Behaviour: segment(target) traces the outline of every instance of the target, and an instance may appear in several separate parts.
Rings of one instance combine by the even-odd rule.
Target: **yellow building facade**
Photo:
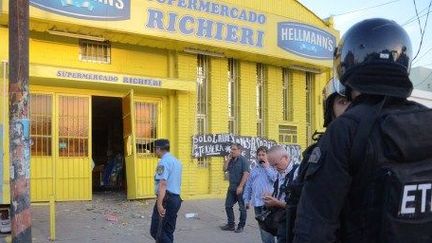
[[[245,136],[261,136],[282,143],[293,143],[305,148],[309,143],[313,131],[322,128],[322,88],[330,77],[332,64],[332,54],[339,35],[332,27],[331,20],[323,21],[295,0],[228,0],[224,1],[196,0],[66,0],[52,1],[30,0],[30,53],[31,187],[31,201],[47,201],[52,194],[57,201],[91,200],[95,185],[99,185],[102,175],[95,172],[99,165],[106,165],[106,157],[118,152],[124,161],[125,173],[120,184],[129,199],[153,198],[154,194],[153,177],[157,162],[151,151],[151,142],[158,138],[170,138],[172,152],[183,163],[182,197],[187,198],[212,198],[224,196],[227,186],[222,169],[222,157],[195,159],[191,156],[193,134],[232,133]],[[8,1],[1,1],[0,17],[1,107],[0,118],[2,137],[2,168],[1,203],[9,203],[9,182],[8,93]]]

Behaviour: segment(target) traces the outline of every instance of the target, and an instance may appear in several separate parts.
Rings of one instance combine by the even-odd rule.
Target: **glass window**
[[[283,69],[283,80],[282,87],[283,87],[282,91],[283,101],[283,120],[286,121],[293,121],[293,90],[292,73],[287,69]]]
[[[152,143],[157,139],[158,117],[158,105],[155,103],[137,102],[135,103],[136,119],[136,139],[137,153],[142,155],[145,154],[150,154],[154,151],[152,151]]]
[[[266,69],[265,65],[261,64],[257,64],[256,73],[257,80],[256,87],[256,92],[257,122],[257,136],[261,137],[265,136],[265,107],[265,94],[264,89],[265,91],[266,73]]]
[[[90,154],[88,152],[89,128],[89,98],[85,97],[64,96],[60,96],[59,101],[59,155],[66,157],[86,157]]]
[[[31,94],[30,106],[31,136],[31,156],[52,156],[52,128],[51,130],[52,122],[52,96],[45,94]]]
[[[239,134],[238,117],[238,102],[239,82],[239,73],[240,75],[239,66],[239,62],[234,59],[229,59],[228,62],[228,123],[229,133],[235,134]]]

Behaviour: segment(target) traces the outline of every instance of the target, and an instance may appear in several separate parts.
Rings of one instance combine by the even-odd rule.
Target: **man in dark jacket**
[[[379,193],[381,189],[379,184],[369,184],[369,177],[357,176],[373,170],[362,163],[356,163],[351,159],[353,142],[360,125],[366,117],[377,117],[384,112],[399,110],[413,111],[424,108],[420,105],[406,100],[410,95],[413,87],[409,79],[409,73],[412,54],[412,49],[410,40],[404,29],[393,21],[382,19],[371,19],[360,22],[347,31],[335,52],[335,65],[338,77],[353,101],[351,105],[345,113],[332,122],[309,158],[305,181],[298,208],[295,229],[294,242],[299,243],[317,242],[321,243],[330,242],[380,242],[381,214],[379,210],[384,203]],[[382,135],[372,133],[376,143],[382,142]],[[365,143],[364,150],[359,153],[367,154],[372,145]],[[372,195],[366,194],[366,186],[376,189]],[[402,58],[409,61],[398,61]],[[415,150],[415,145],[410,148]],[[375,120],[371,119],[371,125]]]

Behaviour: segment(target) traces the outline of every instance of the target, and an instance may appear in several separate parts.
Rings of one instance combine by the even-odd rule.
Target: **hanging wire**
[[[352,10],[345,12],[337,14],[331,15],[335,17],[338,16],[349,14],[357,12],[365,11],[371,9],[387,5],[397,2],[401,1],[399,0],[394,0],[392,1],[391,1],[376,5],[367,7],[365,8],[358,9]]]
[[[418,14],[417,8],[414,0],[415,7],[416,11],[417,18],[419,22],[421,34],[421,37],[419,45],[417,52],[412,61],[414,61],[416,59],[420,52],[423,44],[424,36],[426,31],[427,23],[428,25],[428,20],[430,12],[430,9],[432,4],[432,0],[431,0],[429,4],[426,18],[425,23],[422,29],[421,27],[420,18]]]

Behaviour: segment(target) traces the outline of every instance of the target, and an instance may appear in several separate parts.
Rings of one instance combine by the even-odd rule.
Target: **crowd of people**
[[[291,162],[289,155],[282,146],[277,145],[270,148],[260,147],[257,151],[258,165],[251,172],[249,162],[241,155],[242,145],[232,143],[230,155],[225,158],[223,169],[228,172],[229,182],[225,203],[227,223],[220,228],[225,231],[243,232],[247,216],[247,210],[253,207],[255,218],[259,223],[262,242],[294,243],[325,242],[412,242],[421,243],[432,242],[432,207],[430,203],[432,183],[432,132],[432,111],[417,103],[407,100],[413,88],[409,75],[413,52],[409,37],[403,28],[394,21],[383,19],[369,19],[356,24],[346,32],[335,51],[334,61],[335,77],[329,81],[323,93],[326,132],[317,137],[317,142],[304,150],[302,162],[298,165]],[[162,232],[161,242],[172,242],[176,215],[180,204],[178,179],[181,169],[175,169],[180,165],[167,151],[167,144],[163,142],[155,146],[161,159],[156,175],[158,196],[152,220],[152,234],[158,242],[158,232]],[[236,226],[233,207],[237,203],[239,207],[240,217]],[[160,217],[166,217],[161,226]],[[169,194],[168,200],[163,199]],[[158,225],[163,230],[157,230]]]

